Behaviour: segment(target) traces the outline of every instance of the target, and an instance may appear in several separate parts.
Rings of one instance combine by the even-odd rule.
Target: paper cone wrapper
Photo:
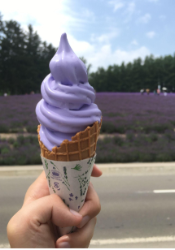
[[[91,174],[95,160],[96,156],[95,154],[93,157],[87,159],[76,161],[70,161],[72,162],[64,161],[54,161],[41,156],[42,161],[48,184],[50,194],[57,194],[69,208],[78,212],[84,204],[89,184]],[[59,228],[60,234],[63,235],[69,233],[75,229],[71,227],[67,227],[65,228]]]
[[[55,193],[60,196],[65,204],[70,208],[76,211],[80,210],[84,203],[88,187],[93,166],[95,161],[97,140],[99,135],[102,123],[102,118],[100,124],[97,120],[92,126],[88,126],[84,131],[81,131],[71,138],[72,141],[64,140],[59,147],[54,147],[50,152],[41,141],[39,132],[40,130],[40,124],[38,127],[38,140],[40,145],[41,151],[41,157],[46,175],[50,192],[51,194]],[[69,233],[76,228],[60,228],[61,235]]]

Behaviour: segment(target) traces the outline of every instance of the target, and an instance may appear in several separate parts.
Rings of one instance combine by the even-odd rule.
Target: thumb
[[[57,226],[61,227],[72,226],[76,226],[80,223],[82,219],[82,215],[81,215],[75,211],[70,209],[65,205],[60,197],[55,194],[51,194],[53,195],[46,196],[34,201],[27,206],[25,208],[25,212],[29,218],[39,225],[44,224],[50,221],[50,220]]]
[[[56,242],[56,248],[88,248],[88,247],[93,236],[94,230],[96,223],[96,217],[95,217],[89,221],[83,228],[79,229],[78,229],[74,232],[70,234],[60,237]]]

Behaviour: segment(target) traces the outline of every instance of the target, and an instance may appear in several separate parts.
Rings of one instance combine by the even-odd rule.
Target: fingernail
[[[98,170],[103,174],[102,170],[96,165],[95,165]]]
[[[70,208],[70,212],[74,215],[80,217],[82,217],[82,215],[81,215],[77,212],[71,209]]]
[[[101,171],[97,165],[95,163],[94,165],[97,169]]]
[[[70,248],[70,244],[67,242],[62,242],[58,244],[58,248]]]
[[[85,218],[84,216],[81,222],[78,227],[81,228],[90,220],[90,217],[89,216],[85,216]]]

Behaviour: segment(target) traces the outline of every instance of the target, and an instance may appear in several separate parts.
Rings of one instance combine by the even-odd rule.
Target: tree
[[[92,86],[98,91],[109,91],[116,92],[114,91],[131,92],[137,92],[144,88],[144,89],[148,88],[152,91],[157,90],[158,83],[163,87],[167,87],[169,91],[175,91],[175,53],[173,56],[169,55],[164,57],[154,58],[154,55],[147,56],[143,62],[141,58],[135,59],[133,63],[129,63],[125,65],[124,61],[120,66],[118,65],[109,66],[106,70],[102,68],[98,68],[96,72],[91,73],[89,76],[89,81]]]
[[[19,65],[19,63],[22,59],[24,57],[25,39],[25,35],[22,31],[19,24],[15,21],[10,20],[12,21],[1,22],[1,32],[0,47],[1,51],[0,55],[1,67],[2,75],[1,73],[2,85],[2,91],[10,91],[14,93],[17,93],[20,86],[20,72],[19,67],[17,71],[16,70]]]
[[[2,21],[2,17],[0,14],[0,84],[0,93],[8,92],[12,94],[22,94],[29,93],[32,91],[39,92],[42,79],[49,73],[49,62],[57,50],[50,44],[49,45],[45,42],[42,42],[37,32],[34,32],[32,25],[28,25],[28,31],[24,32],[21,27],[20,24],[13,20],[7,21]]]
[[[37,33],[33,28],[32,25],[28,25],[28,29],[25,33],[19,23],[13,20],[7,21],[3,21],[3,18],[0,12],[0,93],[8,92],[12,94],[21,94],[30,93],[31,91],[38,92],[40,91],[40,87],[42,80],[49,72],[49,62],[55,53],[56,51],[52,44],[47,44],[45,41],[43,42]],[[107,92],[105,91],[114,92],[116,91],[121,92],[137,92],[144,87],[144,89],[148,88],[152,91],[157,89],[158,82],[163,87],[167,87],[171,91],[175,91],[175,52],[174,54],[163,57],[156,58],[152,55],[147,56],[143,61],[139,58],[126,64],[124,62],[120,65],[109,65],[106,70],[102,67],[99,67],[96,72],[90,73],[91,66],[83,56],[79,58],[85,63],[87,70],[89,82],[98,92]]]

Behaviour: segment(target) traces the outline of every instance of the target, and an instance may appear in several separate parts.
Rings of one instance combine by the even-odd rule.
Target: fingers
[[[82,216],[78,213],[69,209],[57,195],[53,194],[54,195],[49,195],[41,198],[32,202],[27,205],[23,206],[11,219],[8,224],[7,228],[7,232],[9,240],[11,246],[15,247],[19,247],[26,248],[26,247],[33,248],[33,246],[37,246],[41,247],[43,246],[48,247],[52,246],[50,247],[55,247],[56,237],[55,233],[53,229],[51,222],[55,225],[59,227],[70,227],[77,226],[82,221]]]
[[[93,169],[91,175],[91,176],[96,177],[100,177],[102,175],[102,171],[98,168],[96,164],[94,164]]]
[[[97,194],[93,187],[92,183],[90,183],[87,194],[85,203],[80,211],[80,213],[83,217],[82,221],[81,222],[78,226],[78,228],[82,228],[86,223],[94,217],[100,212],[101,208],[100,202]],[[102,171],[94,164],[93,169],[91,175],[92,176],[94,177],[98,177],[102,175]]]
[[[77,229],[76,232],[69,234],[59,238],[56,243],[56,247],[59,248],[87,248],[89,245],[94,233],[94,230],[96,222],[96,217],[92,219],[81,229]]]
[[[34,201],[27,206],[25,206],[24,212],[25,210],[25,215],[28,216],[29,222],[31,222],[35,224],[36,225],[40,226],[40,224],[44,224],[51,220],[55,225],[61,227],[72,226],[76,226],[81,222],[82,218],[82,216],[78,213],[74,211],[69,209],[63,202],[60,197],[54,194],[48,196],[46,196]]]
[[[79,213],[83,216],[83,218],[81,222],[78,226],[78,228],[82,228],[85,224],[99,213],[101,209],[101,206],[99,198],[94,188],[93,187],[92,183],[90,183],[89,186],[86,198],[86,200],[82,208]]]
[[[38,178],[34,181],[28,189],[25,196],[24,201],[24,205],[28,204],[32,201],[48,195],[49,195],[49,190],[47,182],[44,171],[42,171],[42,172]]]

